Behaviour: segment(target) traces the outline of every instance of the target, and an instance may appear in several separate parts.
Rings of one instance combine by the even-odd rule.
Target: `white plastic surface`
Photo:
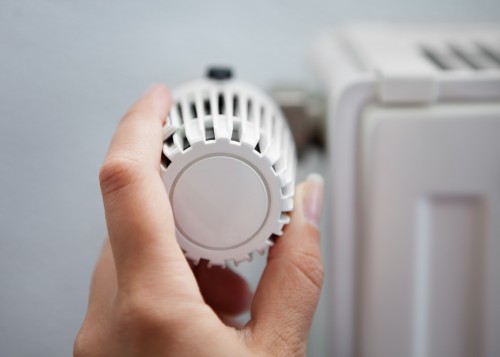
[[[498,332],[500,328],[500,282],[495,271],[500,271],[499,258],[498,195],[500,138],[498,106],[500,102],[500,66],[484,60],[484,52],[472,56],[474,67],[451,50],[450,43],[459,46],[461,54],[480,43],[488,45],[490,50],[499,51],[500,28],[475,26],[401,26],[383,24],[354,26],[323,34],[316,43],[314,58],[319,74],[327,89],[328,107],[328,138],[331,170],[332,252],[330,278],[331,328],[328,332],[332,356],[500,356]],[[455,64],[443,69],[426,56],[423,45],[447,52],[438,58]],[[371,115],[382,110],[393,115],[381,125],[374,125]],[[387,134],[398,129],[405,135]],[[411,134],[416,138],[412,145]]]
[[[342,37],[364,69],[377,74],[378,97],[381,102],[392,104],[417,103],[432,103],[437,101],[440,94],[439,81],[449,75],[456,76],[457,70],[460,76],[471,78],[478,76],[500,78],[500,46],[498,42],[500,26],[474,26],[470,25],[442,26],[437,25],[419,26],[415,25],[397,26],[384,24],[372,25],[350,26],[342,31]]]
[[[358,292],[359,306],[358,344],[361,356],[439,356],[443,357],[498,356],[500,351],[500,278],[500,175],[500,101],[496,104],[470,104],[437,105],[430,109],[369,108],[365,113],[363,123],[363,165],[360,173],[363,179],[361,210],[358,221],[362,229],[363,244],[360,248],[360,275],[363,281]]]
[[[212,249],[224,249],[236,247],[253,237],[263,225],[268,213],[269,205],[269,199],[266,186],[257,172],[247,164],[239,159],[227,156],[211,156],[192,163],[178,176],[177,181],[171,188],[172,204],[177,227],[184,237],[199,245]]]
[[[281,235],[283,226],[290,221],[286,212],[292,211],[296,163],[295,148],[289,128],[279,109],[264,93],[247,84],[233,80],[221,80],[200,79],[180,86],[173,91],[174,104],[164,131],[164,144],[161,174],[172,204],[176,223],[178,241],[186,256],[197,263],[201,259],[207,259],[211,265],[224,265],[230,260],[238,263],[244,260],[251,260],[254,250],[263,253],[272,243],[269,238],[273,235]]]

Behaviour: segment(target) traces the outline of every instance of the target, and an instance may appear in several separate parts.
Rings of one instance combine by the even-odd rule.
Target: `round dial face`
[[[222,250],[237,247],[251,239],[258,233],[265,222],[269,211],[269,196],[268,189],[261,177],[252,166],[237,158],[224,155],[203,157],[187,166],[177,177],[172,186],[170,195],[177,228],[186,239],[199,246],[216,250]]]
[[[237,263],[252,259],[254,252],[264,253],[273,243],[272,237],[282,235],[284,226],[291,219],[288,214],[293,208],[293,189],[295,177],[295,148],[292,135],[280,110],[269,96],[249,84],[229,78],[230,72],[213,70],[208,79],[200,79],[185,83],[172,92],[173,104],[163,134],[164,141],[160,173],[169,197],[175,219],[177,240],[186,257],[196,263],[203,259],[214,265],[224,266],[231,261]]]

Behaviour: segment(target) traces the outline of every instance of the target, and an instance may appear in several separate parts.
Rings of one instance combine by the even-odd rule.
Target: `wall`
[[[5,356],[65,356],[71,353],[72,343],[85,311],[89,278],[105,232],[102,208],[97,179],[98,169],[117,121],[132,101],[152,82],[176,83],[200,74],[208,63],[228,63],[236,66],[238,75],[266,88],[280,81],[304,83],[309,80],[305,62],[309,40],[319,29],[354,20],[439,21],[500,21],[500,3],[496,0],[425,0],[409,2],[393,0],[339,2],[323,0],[299,1],[142,1],[109,1],[3,0],[0,4],[0,308],[0,355]],[[313,329],[311,355],[324,355],[321,321]],[[302,175],[312,169],[321,169],[321,157],[301,164]],[[255,284],[258,269],[247,267],[243,270]]]

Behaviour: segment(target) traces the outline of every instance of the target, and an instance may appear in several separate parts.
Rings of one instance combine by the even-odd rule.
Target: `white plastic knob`
[[[289,128],[280,110],[266,94],[251,85],[228,78],[220,79],[201,79],[189,82],[173,90],[173,106],[164,129],[164,142],[161,169],[161,175],[171,201],[176,227],[177,239],[186,256],[196,263],[201,259],[207,259],[210,265],[224,265],[232,259],[235,263],[251,259],[253,252],[258,251],[263,254],[272,243],[269,237],[282,234],[283,226],[289,222],[288,212],[293,208],[296,160],[295,147]]]

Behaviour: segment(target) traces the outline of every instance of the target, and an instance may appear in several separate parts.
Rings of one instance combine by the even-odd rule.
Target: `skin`
[[[309,180],[297,186],[295,206],[291,222],[269,251],[267,264],[253,298],[248,286],[240,276],[228,269],[208,268],[205,261],[195,267],[186,260],[175,239],[175,226],[167,194],[159,175],[160,154],[162,147],[162,129],[171,103],[168,88],[156,85],[134,104],[119,124],[100,172],[100,181],[106,217],[109,239],[105,242],[92,278],[87,315],[75,340],[74,357],[119,356],[301,356],[306,354],[307,339],[323,281],[323,269],[320,254],[318,223],[321,210],[322,184],[317,180]],[[251,309],[251,320],[244,326],[238,326],[231,317]]]

